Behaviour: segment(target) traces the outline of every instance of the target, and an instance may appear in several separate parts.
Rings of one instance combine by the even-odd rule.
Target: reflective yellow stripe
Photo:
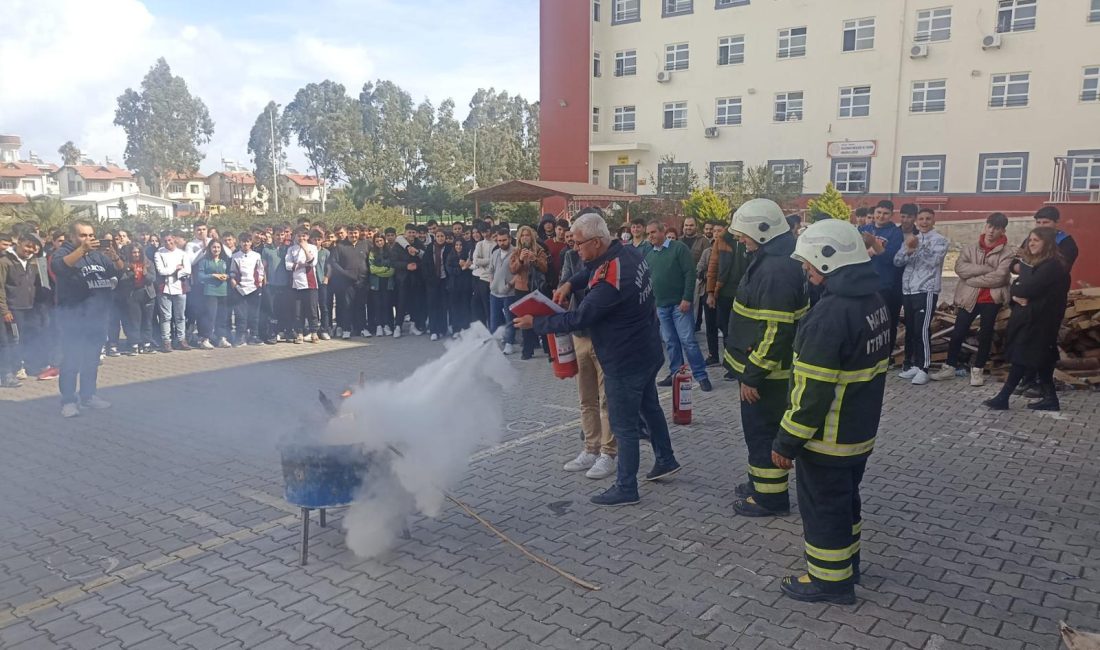
[[[835,383],[839,380],[839,372],[801,362],[796,359],[793,365],[793,370],[796,375],[802,375],[815,380],[824,382]]]
[[[780,483],[763,483],[753,482],[755,491],[762,494],[773,494],[785,492],[788,490],[788,481],[784,481]]]
[[[839,419],[847,384],[841,383],[836,386],[834,398],[826,417],[822,436],[824,443],[836,443],[839,431]]]
[[[724,353],[724,357],[726,361],[736,372],[743,373],[745,370],[745,365],[737,361],[727,349]]]
[[[850,559],[855,553],[859,551],[860,545],[858,541],[853,544],[843,549],[823,549],[812,545],[808,543],[805,544],[806,553],[810,556],[816,559],[829,562],[842,562]]]
[[[851,566],[838,570],[826,569],[815,566],[811,563],[807,563],[809,574],[821,580],[832,582],[838,582],[852,578],[853,572]]]
[[[759,367],[768,370],[774,370],[779,367],[779,363],[765,358],[772,346],[778,329],[778,324],[774,321],[769,320],[766,326],[764,335],[759,344],[748,357],[750,361]]]
[[[887,372],[888,364],[886,359],[872,367],[863,369],[848,371],[835,370],[806,363],[796,357],[793,366],[794,373],[804,375],[812,379],[825,382],[845,384],[870,381],[878,375]]]
[[[786,312],[773,310],[757,309],[750,308],[736,300],[733,302],[733,312],[754,320],[773,321],[793,324],[803,317],[809,311],[809,305],[793,312]]]
[[[776,370],[768,374],[765,378],[771,380],[789,380],[792,375],[791,370],[787,369],[785,370]]]
[[[843,457],[861,455],[870,452],[874,446],[875,440],[873,439],[864,442],[851,444],[829,443],[823,441],[809,440],[805,445],[805,449],[825,455]],[[786,426],[786,421],[784,421],[784,429],[791,431]]]
[[[794,385],[791,394],[791,404],[789,409],[785,412],[780,425],[783,429],[792,435],[805,439],[812,439],[816,433],[817,429],[798,423],[793,420],[793,415],[800,410],[802,397],[806,388],[806,377],[795,372],[794,379]]]
[[[852,535],[860,535],[862,526],[862,521],[853,524],[852,529]]]
[[[755,467],[750,465],[748,469],[750,475],[761,478],[786,478],[789,474],[789,470],[774,468],[765,468]]]

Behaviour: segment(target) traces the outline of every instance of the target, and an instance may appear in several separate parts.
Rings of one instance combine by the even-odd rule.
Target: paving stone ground
[[[299,567],[295,512],[282,501],[276,442],[313,404],[317,387],[336,393],[362,369],[372,378],[401,378],[442,348],[422,338],[408,338],[181,353],[104,361],[101,393],[115,408],[69,420],[59,418],[55,382],[33,382],[0,396],[0,648],[199,648],[723,648],[1056,648],[1058,621],[1100,629],[1100,401],[1095,394],[1066,393],[1061,414],[986,411],[977,404],[995,391],[954,382],[915,387],[891,378],[879,441],[864,482],[863,582],[858,606],[801,605],[779,597],[778,578],[802,569],[799,514],[772,521],[738,519],[729,508],[746,462],[733,386],[717,380],[713,394],[695,393],[695,422],[671,431],[684,469],[672,483],[643,486],[641,506],[598,510],[586,499],[605,485],[560,469],[579,450],[575,384],[553,379],[543,359],[511,362],[521,370],[522,385],[504,404],[508,443],[480,454],[456,493],[507,533],[565,569],[603,587],[587,593],[506,546],[456,508],[411,522],[411,537],[382,558],[362,562],[344,547],[337,510],[328,529],[314,529],[309,566]]]

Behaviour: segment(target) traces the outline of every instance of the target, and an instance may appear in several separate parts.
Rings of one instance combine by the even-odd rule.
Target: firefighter
[[[751,260],[739,284],[733,305],[725,354],[725,363],[740,381],[742,427],[748,450],[748,482],[737,485],[734,509],[739,515],[753,517],[779,516],[789,513],[788,471],[773,464],[770,452],[785,409],[792,357],[792,346],[798,323],[808,310],[806,279],[799,262],[791,258],[796,242],[783,212],[775,202],[767,199],[753,199],[742,205],[734,214],[729,231],[740,239],[750,254]]]
[[[859,488],[879,424],[890,348],[891,320],[889,311],[878,291],[878,279],[860,234],[850,223],[829,219],[811,225],[799,238],[793,258],[801,261],[811,283],[825,288],[823,296],[801,323],[795,340],[790,399],[771,453],[776,466],[789,470],[797,459],[798,501],[803,524],[808,574],[800,577],[787,576],[780,585],[784,594],[799,601],[851,604],[855,602],[854,586],[859,582],[861,503]]]

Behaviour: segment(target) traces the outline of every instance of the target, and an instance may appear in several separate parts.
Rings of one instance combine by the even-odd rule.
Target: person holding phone
[[[300,226],[295,232],[296,243],[287,250],[285,260],[285,268],[293,274],[291,279],[294,292],[295,313],[293,327],[295,344],[301,344],[308,338],[313,343],[319,342],[318,330],[319,326],[318,289],[320,281],[318,274],[318,247],[309,242],[309,231]]]

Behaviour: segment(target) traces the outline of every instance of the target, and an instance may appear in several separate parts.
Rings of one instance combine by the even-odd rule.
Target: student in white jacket
[[[294,294],[295,313],[293,331],[296,344],[300,344],[308,337],[311,342],[315,343],[319,342],[318,330],[320,326],[319,317],[318,291],[319,283],[317,264],[318,247],[309,242],[309,232],[303,227],[299,227],[295,232],[296,243],[287,250],[285,261],[286,269],[292,273],[291,287]]]
[[[191,349],[186,340],[185,320],[187,284],[190,280],[191,270],[190,260],[185,251],[177,247],[176,237],[171,233],[166,232],[161,235],[163,245],[154,255],[154,264],[157,274],[157,305],[160,315],[162,345],[161,352],[172,352],[172,333],[174,328],[176,337],[175,344],[178,349],[185,350]]]
[[[259,314],[261,290],[266,280],[265,271],[260,254],[252,250],[252,241],[249,233],[242,232],[239,241],[239,247],[232,257],[230,267],[230,283],[231,289],[230,300],[235,316],[237,327],[235,345],[240,346],[259,343]]]
[[[487,222],[480,222],[474,225],[476,242],[472,255],[472,272],[474,277],[473,290],[473,316],[488,327],[489,321],[490,288],[491,276],[490,265],[492,253],[496,246],[491,233],[491,228]]]
[[[943,235],[934,230],[935,212],[926,208],[919,211],[915,224],[917,233],[906,235],[904,243],[893,259],[895,266],[904,268],[902,279],[903,304],[905,319],[905,364],[907,368],[899,376],[904,379],[909,379],[915,385],[925,385],[929,380],[928,369],[931,363],[930,327],[942,285],[942,270],[949,243]]]

